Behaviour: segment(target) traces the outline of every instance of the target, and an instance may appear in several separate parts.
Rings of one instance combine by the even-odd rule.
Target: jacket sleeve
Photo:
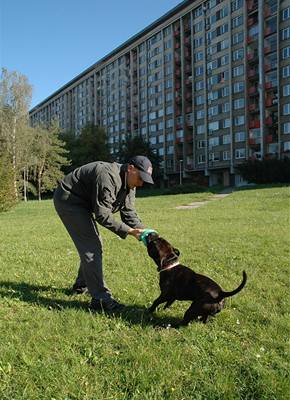
[[[135,200],[135,190],[131,189],[127,197],[126,196],[125,204],[120,211],[121,219],[123,222],[132,228],[144,228],[144,226],[139,218],[137,214],[134,206]]]
[[[115,189],[114,185],[109,174],[103,173],[97,178],[96,185],[96,200],[94,212],[96,221],[101,225],[110,230],[119,236],[124,240],[128,234],[130,227],[126,223],[115,220],[112,210],[115,199],[114,193]]]

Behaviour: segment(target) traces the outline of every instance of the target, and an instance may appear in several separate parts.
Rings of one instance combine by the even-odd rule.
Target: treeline
[[[10,72],[6,69],[2,69],[0,81],[0,211],[8,210],[21,199],[27,201],[28,195],[41,199],[44,193],[52,192],[64,174],[79,166],[96,160],[126,162],[131,157],[138,154],[149,157],[153,165],[154,177],[157,183],[160,176],[160,159],[150,146],[141,136],[133,137],[128,136],[120,145],[117,153],[114,158],[110,152],[104,129],[91,125],[85,126],[77,136],[74,132],[62,132],[56,120],[49,126],[40,125],[32,128],[29,122],[29,110],[32,93],[32,88],[25,76],[17,72]]]

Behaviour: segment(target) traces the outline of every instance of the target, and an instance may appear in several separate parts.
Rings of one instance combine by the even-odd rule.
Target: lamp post
[[[182,185],[182,180],[183,166],[183,160],[179,160],[180,165],[179,169],[180,169],[179,173],[180,171],[180,185]]]

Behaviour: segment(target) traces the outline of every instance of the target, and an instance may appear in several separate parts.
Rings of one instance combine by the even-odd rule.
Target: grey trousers
[[[62,199],[63,195],[62,189],[58,188],[55,193],[54,198],[54,206],[60,218],[74,243],[80,258],[80,265],[77,278],[76,279],[76,285],[81,286],[87,286],[89,292],[92,298],[106,300],[110,299],[112,295],[105,283],[103,276],[102,255],[102,242],[95,222],[91,213],[86,208]]]

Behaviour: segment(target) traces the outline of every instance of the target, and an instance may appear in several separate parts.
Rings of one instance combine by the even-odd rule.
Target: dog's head
[[[146,240],[147,242],[147,247],[148,255],[154,260],[158,267],[158,271],[169,265],[177,261],[180,254],[179,250],[175,248],[167,241],[155,233],[153,233],[148,235]]]

